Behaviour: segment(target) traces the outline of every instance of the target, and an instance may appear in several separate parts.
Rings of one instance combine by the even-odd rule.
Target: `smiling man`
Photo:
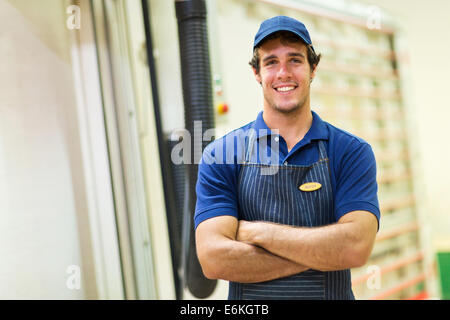
[[[363,266],[370,255],[379,223],[380,214],[377,196],[376,163],[371,147],[367,142],[322,120],[310,107],[310,88],[321,56],[316,54],[308,32],[303,23],[284,15],[263,21],[255,37],[251,65],[257,82],[261,85],[264,101],[263,110],[254,121],[211,143],[205,150],[199,168],[195,219],[197,252],[203,271],[208,278],[230,280],[229,299],[354,299],[351,287],[350,268]],[[277,152],[276,163],[262,156],[260,151]],[[273,174],[263,174],[263,169],[274,168]],[[244,150],[242,160],[238,151],[241,146]],[[216,158],[225,156],[233,162]],[[238,142],[230,145],[229,141]]]

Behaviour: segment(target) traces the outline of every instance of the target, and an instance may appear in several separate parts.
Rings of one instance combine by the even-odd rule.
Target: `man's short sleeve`
[[[238,217],[237,185],[236,176],[237,164],[218,164],[213,161],[214,155],[213,147],[210,144],[203,153],[202,160],[199,165],[198,170],[198,178],[196,188],[197,199],[194,220],[195,224],[195,228],[203,221],[210,218],[223,215],[229,215]]]
[[[347,147],[343,155],[339,164],[339,173],[336,178],[335,213],[336,220],[338,220],[347,213],[358,210],[369,211],[375,215],[379,225],[380,213],[377,194],[376,167],[375,156],[369,144],[354,139]]]

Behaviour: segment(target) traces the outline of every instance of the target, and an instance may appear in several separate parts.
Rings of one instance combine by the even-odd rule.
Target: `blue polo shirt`
[[[318,141],[323,139],[329,159],[330,174],[334,200],[334,215],[337,222],[344,214],[357,210],[363,210],[373,213],[379,222],[380,213],[377,195],[376,166],[374,154],[370,145],[362,139],[336,127],[322,120],[316,113],[312,111],[313,119],[311,127],[305,136],[288,152],[287,145],[283,137],[271,131],[263,120],[263,112],[259,113],[256,120],[210,143],[204,150],[198,169],[198,178],[196,187],[197,199],[195,213],[195,228],[203,221],[210,218],[223,215],[229,215],[238,218],[238,179],[240,170],[244,157],[243,151],[249,131],[253,126],[258,140],[258,148],[262,146],[268,149],[266,154],[270,155],[274,143],[278,143],[278,157],[279,164],[304,165],[310,165],[318,161],[319,157]],[[258,156],[261,152],[257,149],[255,161],[259,163],[269,163],[273,158],[268,159]],[[263,135],[266,142],[261,144]]]

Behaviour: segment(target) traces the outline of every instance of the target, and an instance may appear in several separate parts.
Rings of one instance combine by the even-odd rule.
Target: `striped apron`
[[[318,140],[319,152],[319,161],[308,166],[292,165],[276,165],[276,174],[261,174],[261,170],[267,170],[275,167],[265,164],[259,164],[252,156],[253,145],[257,143],[255,134],[251,134],[245,144],[245,160],[242,165],[238,180],[239,214],[239,219],[250,221],[267,221],[286,225],[310,227],[321,226],[335,223],[332,190],[330,178],[329,161],[323,141]],[[229,282],[229,299],[326,299],[355,299],[351,287],[350,269],[345,270],[326,272],[310,269],[304,272],[283,278],[257,283],[243,283]],[[316,191],[308,192],[300,191],[299,186],[307,182],[318,182],[323,186]]]

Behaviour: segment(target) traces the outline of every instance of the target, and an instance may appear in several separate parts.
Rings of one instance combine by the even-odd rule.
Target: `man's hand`
[[[256,224],[259,222],[251,222],[244,220],[239,220],[239,223],[236,238],[237,241],[243,242],[251,244],[254,244],[254,237],[258,235],[258,230]]]

